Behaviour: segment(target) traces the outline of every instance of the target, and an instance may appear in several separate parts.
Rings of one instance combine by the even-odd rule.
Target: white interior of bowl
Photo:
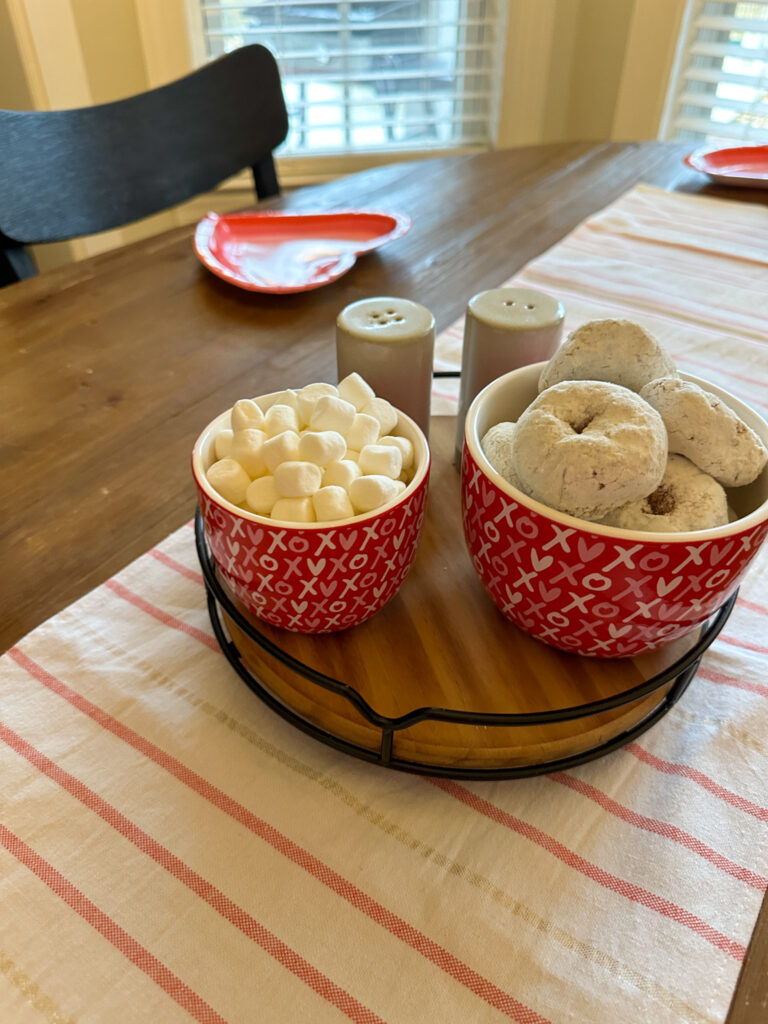
[[[753,483],[739,488],[726,488],[729,502],[739,518],[733,522],[713,529],[672,533],[658,533],[635,531],[600,525],[562,513],[529,497],[507,482],[495,470],[482,451],[480,440],[491,427],[500,422],[515,421],[538,395],[538,380],[545,361],[512,371],[491,382],[474,399],[468,410],[465,422],[465,439],[473,458],[495,484],[519,502],[551,519],[597,533],[618,536],[634,541],[683,542],[699,541],[726,536],[747,529],[768,517],[768,466]],[[768,445],[768,423],[741,400],[705,380],[682,372],[681,378],[694,383],[723,401]]]
[[[398,410],[398,423],[393,433],[409,439],[414,446],[414,461],[416,468],[413,476],[403,492],[389,502],[369,512],[341,520],[306,523],[286,521],[258,515],[226,501],[210,484],[207,478],[207,470],[215,460],[214,447],[215,438],[222,430],[231,428],[231,410],[226,410],[204,428],[194,445],[192,456],[192,467],[194,476],[202,490],[220,506],[245,519],[275,527],[309,529],[324,529],[353,522],[365,522],[402,503],[419,485],[429,471],[430,455],[427,439],[417,424],[410,417]],[[253,399],[266,411],[283,392],[276,392]]]

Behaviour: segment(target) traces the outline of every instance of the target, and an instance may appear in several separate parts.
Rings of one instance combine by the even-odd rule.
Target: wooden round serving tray
[[[598,659],[560,652],[528,636],[503,616],[481,585],[467,553],[462,532],[459,475],[453,464],[455,418],[442,416],[431,421],[432,466],[424,532],[412,569],[394,600],[363,625],[337,633],[310,636],[277,629],[251,616],[223,585],[207,556],[198,520],[198,547],[206,579],[213,624],[225,652],[248,685],[279,713],[310,734],[352,754],[396,768],[459,777],[511,777],[534,774],[585,761],[617,747],[656,721],[674,702],[693,676],[702,654],[722,626],[734,599],[705,627],[657,651],[630,659]]]

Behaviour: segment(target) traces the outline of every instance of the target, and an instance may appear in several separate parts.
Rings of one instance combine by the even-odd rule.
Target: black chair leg
[[[21,246],[5,243],[0,250],[0,287],[37,275],[38,270],[29,252]]]
[[[280,194],[280,190],[274,161],[271,155],[266,157],[256,164],[252,168],[256,193],[259,199],[266,199]]]

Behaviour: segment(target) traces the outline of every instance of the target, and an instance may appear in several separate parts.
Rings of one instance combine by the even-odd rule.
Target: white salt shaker
[[[548,294],[525,288],[497,288],[476,294],[468,303],[465,319],[455,454],[455,465],[460,466],[466,414],[473,399],[491,381],[508,372],[522,366],[549,359],[560,345],[565,311],[563,304]]]
[[[345,307],[336,319],[336,345],[338,381],[353,372],[359,373],[379,396],[386,399],[416,421],[427,437],[429,432],[435,329],[435,318],[426,307],[407,299],[391,297],[376,297],[358,301]]]

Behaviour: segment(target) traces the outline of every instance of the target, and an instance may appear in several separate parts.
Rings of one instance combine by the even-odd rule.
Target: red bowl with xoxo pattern
[[[481,440],[488,429],[499,422],[515,421],[536,396],[538,379],[544,362],[518,369],[495,380],[476,396],[466,415],[462,463],[462,509],[465,540],[476,571],[501,612],[524,631],[553,647],[591,657],[630,657],[659,648],[704,623],[734,592],[768,531],[768,467],[753,484],[728,490],[729,503],[738,517],[728,525],[696,532],[650,533],[596,525],[542,505],[505,481],[493,468],[482,451]],[[680,374],[723,400],[768,444],[768,424],[743,402],[704,380]]]
[[[221,497],[207,481],[206,471],[213,460],[214,437],[230,423],[229,410],[208,424],[195,443],[192,456],[192,467],[207,542],[225,587],[256,617],[272,625],[300,633],[311,634],[333,632],[361,624],[385,606],[396,595],[411,566],[422,534],[430,468],[430,454],[427,440],[417,424],[399,410],[395,433],[410,439],[414,447],[415,472],[407,487],[397,498],[375,510],[344,521],[300,524],[272,519],[242,509]]]

